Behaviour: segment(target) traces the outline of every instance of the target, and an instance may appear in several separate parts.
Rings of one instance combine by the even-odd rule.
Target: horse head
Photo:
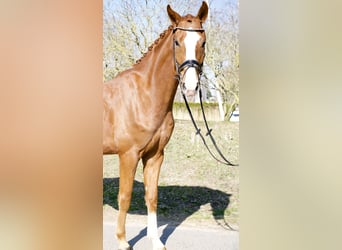
[[[173,45],[174,61],[179,82],[182,92],[188,97],[194,97],[197,91],[199,84],[199,79],[202,72],[202,67],[205,55],[205,50],[206,36],[202,24],[207,19],[208,13],[208,6],[204,1],[196,16],[191,15],[181,16],[168,5],[167,10],[168,14],[173,26]]]

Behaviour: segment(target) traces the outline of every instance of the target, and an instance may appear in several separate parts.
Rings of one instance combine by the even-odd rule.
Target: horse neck
[[[158,42],[146,56],[138,65],[137,69],[139,69],[145,77],[142,83],[145,89],[151,92],[152,95],[156,97],[153,103],[155,105],[160,105],[165,106],[171,108],[177,88],[178,84],[175,77],[176,73],[174,63],[172,43],[172,30],[168,30],[164,37]]]

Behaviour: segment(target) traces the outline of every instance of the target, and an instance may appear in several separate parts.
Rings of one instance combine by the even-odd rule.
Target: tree
[[[207,40],[206,57],[205,61],[208,66],[214,75],[214,79],[218,84],[212,84],[207,88],[215,90],[218,86],[218,90],[222,96],[223,102],[227,104],[226,115],[228,117],[235,107],[239,102],[239,56],[238,19],[238,4],[236,3],[228,2],[223,9],[220,10],[212,9],[208,25],[210,26],[207,33]]]
[[[111,79],[119,72],[130,67],[138,59],[146,52],[148,48],[164,29],[167,29],[170,23],[166,12],[166,8],[168,1],[163,1],[123,0],[119,1],[111,0],[105,0],[104,5],[103,46],[104,50],[103,71],[104,69],[104,81]],[[195,4],[191,1],[184,2],[180,0],[175,0],[171,2],[173,6],[177,6],[177,11],[181,13],[188,9],[194,8]]]

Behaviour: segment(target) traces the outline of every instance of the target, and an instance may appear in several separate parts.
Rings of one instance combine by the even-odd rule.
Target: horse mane
[[[144,53],[140,59],[136,60],[135,64],[139,64],[142,60],[144,58],[148,55],[150,51],[152,51],[153,48],[164,38],[167,33],[173,30],[173,26],[171,24],[167,29],[163,31],[155,41],[148,47],[148,51]]]

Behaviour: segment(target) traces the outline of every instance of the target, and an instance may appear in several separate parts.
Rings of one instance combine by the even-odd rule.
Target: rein
[[[186,97],[183,91],[181,91],[184,100],[192,122],[196,131],[196,135],[200,136],[204,145],[208,151],[211,156],[217,161],[223,164],[233,166],[238,166],[238,164],[234,164],[229,161],[226,158],[218,147],[214,138],[212,134],[212,129],[209,128],[206,118],[203,106],[202,97],[202,92],[200,83],[200,79],[199,82],[199,92],[200,104],[203,118],[205,125],[207,131],[206,136],[210,135],[209,136],[217,152],[222,159],[219,159],[210,149],[205,139],[197,125],[192,114],[191,110]],[[173,48],[174,60],[177,74],[176,79],[178,80],[178,84],[181,84],[181,76],[180,72],[185,69],[186,72],[190,67],[195,67],[199,74],[199,79],[202,73],[202,68],[203,64],[199,64],[198,60],[185,60],[180,66],[178,63],[175,56],[175,40],[173,43]],[[186,31],[197,32],[201,32],[205,29],[195,29],[189,28],[177,27],[173,29],[173,34],[178,29]]]
[[[203,118],[207,131],[206,136],[210,135],[209,136],[216,150],[220,156],[221,156],[222,160],[215,156],[213,152],[212,152],[207,144],[205,139],[201,132],[201,129],[199,129],[194,119],[189,105],[185,95],[182,91],[182,95],[184,100],[191,119],[196,131],[196,135],[200,136],[204,145],[212,157],[217,161],[223,164],[233,166],[238,166],[238,164],[234,164],[232,163],[228,160],[226,158],[218,147],[214,138],[212,134],[212,129],[209,128],[204,111],[202,100],[202,93],[201,88],[199,88],[199,92],[201,109]]]

